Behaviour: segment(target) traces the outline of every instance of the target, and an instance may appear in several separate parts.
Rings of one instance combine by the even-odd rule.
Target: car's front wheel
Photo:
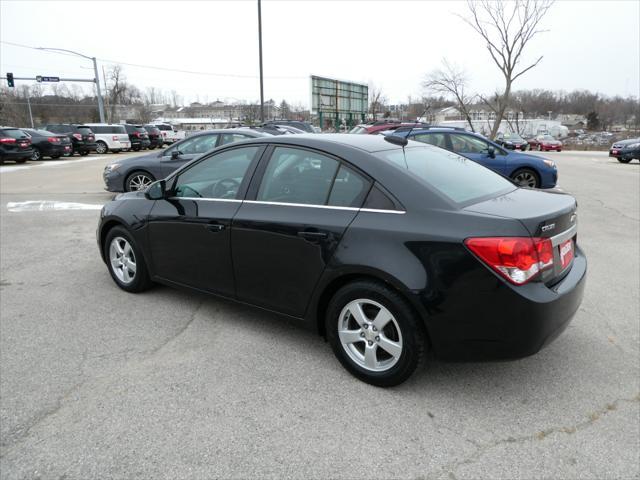
[[[155,181],[155,178],[150,174],[146,172],[141,171],[137,171],[130,174],[127,178],[125,182],[125,191],[137,191],[146,189],[149,185]]]
[[[129,292],[140,292],[148,289],[152,285],[144,259],[133,238],[125,228],[119,226],[111,229],[106,236],[104,250],[108,268],[113,279],[120,288]]]
[[[540,182],[538,176],[534,171],[530,169],[524,168],[525,169],[520,169],[513,173],[512,178],[517,185],[521,187],[535,188],[539,188]]]
[[[89,151],[81,151],[78,153],[82,156],[86,156],[89,155]]]
[[[100,154],[104,154],[108,152],[108,146],[103,142],[98,142],[96,148],[96,153]]]
[[[338,360],[348,371],[361,380],[376,386],[387,387],[397,385],[409,378],[424,357],[426,349],[425,337],[423,327],[407,302],[398,293],[379,283],[371,281],[359,281],[344,286],[332,298],[327,309],[325,324],[327,338]]]

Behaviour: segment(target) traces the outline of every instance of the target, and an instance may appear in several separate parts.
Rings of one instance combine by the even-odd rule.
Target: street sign
[[[60,80],[60,78],[58,77],[46,76],[36,76],[36,81],[39,82],[59,82]]]
[[[14,78],[13,73],[9,72],[6,75],[7,82],[9,87],[13,88],[15,86],[14,82]]]

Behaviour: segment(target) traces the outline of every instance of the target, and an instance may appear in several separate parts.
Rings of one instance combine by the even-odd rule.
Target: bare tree
[[[381,88],[374,86],[376,85],[371,84],[369,91],[369,111],[372,115],[373,121],[377,121],[377,114],[384,112],[385,106],[387,102],[387,99],[384,95]]]
[[[468,79],[465,71],[461,68],[454,64],[449,63],[444,57],[442,60],[442,68],[435,70],[428,74],[423,86],[432,93],[436,93],[447,96],[452,96],[460,113],[464,116],[472,131],[475,132],[470,113],[470,108],[476,99],[476,95],[467,94],[467,87]]]
[[[554,0],[514,0],[509,2],[485,0],[467,0],[471,18],[460,17],[467,23],[482,37],[493,61],[499,68],[504,78],[504,90],[495,96],[495,102],[491,104],[496,113],[496,117],[490,133],[492,139],[498,131],[510,98],[512,85],[515,80],[539,64],[543,57],[541,56],[534,62],[525,67],[520,67],[520,63],[523,52],[530,40],[543,30],[538,29],[540,22],[547,12]]]

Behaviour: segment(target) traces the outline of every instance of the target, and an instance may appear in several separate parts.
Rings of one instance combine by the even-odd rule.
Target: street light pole
[[[101,123],[105,123],[105,118],[104,105],[101,91],[96,59],[95,57],[90,57],[77,52],[65,49],[44,47],[38,47],[39,50],[59,51],[73,54],[90,60],[93,62],[94,72],[94,81],[96,85],[98,103],[99,115]]]
[[[258,22],[259,44],[259,60],[260,82],[260,114],[261,122],[264,123],[264,102],[263,79],[263,72],[262,49],[262,39],[261,16],[261,0],[258,0]]]

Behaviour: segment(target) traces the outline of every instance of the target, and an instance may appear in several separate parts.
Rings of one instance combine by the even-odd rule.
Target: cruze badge
[[[554,229],[555,227],[555,223],[550,223],[552,224],[545,225],[541,227],[542,232],[547,232]]]

